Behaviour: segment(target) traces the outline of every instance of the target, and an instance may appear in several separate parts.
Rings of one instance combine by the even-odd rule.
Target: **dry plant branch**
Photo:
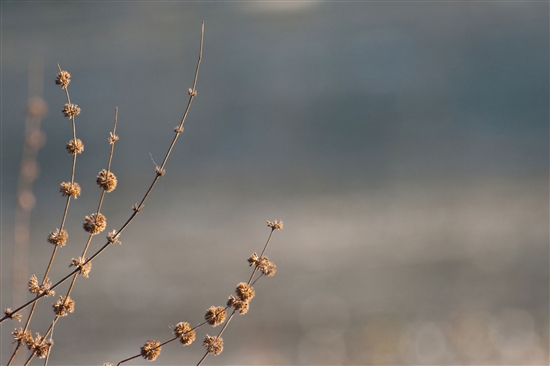
[[[252,275],[247,283],[239,283],[236,289],[236,296],[230,295],[226,306],[210,307],[205,314],[205,321],[191,328],[187,322],[180,322],[174,329],[175,337],[163,342],[148,340],[142,348],[140,353],[122,360],[115,365],[118,366],[131,360],[141,357],[148,360],[153,361],[160,355],[161,347],[178,339],[184,345],[190,345],[195,339],[195,330],[207,324],[215,326],[225,323],[216,336],[212,337],[208,335],[205,336],[203,343],[207,350],[203,357],[198,361],[197,366],[201,365],[209,354],[219,355],[223,350],[223,340],[221,337],[224,332],[237,311],[243,315],[247,313],[249,309],[249,302],[255,295],[255,291],[251,284],[254,274],[258,271],[262,272],[254,282],[264,275],[273,276],[276,271],[276,266],[264,254],[275,230],[280,230],[284,227],[282,221],[266,222],[271,229],[269,236],[260,256],[254,253],[248,259],[249,265],[254,266]],[[231,307],[233,308],[232,312],[226,322],[226,310]],[[104,366],[114,366],[114,364],[109,363],[105,363]]]
[[[204,21],[201,27],[200,48],[192,86],[188,90],[189,98],[180,123],[174,129],[175,134],[170,143],[161,164],[155,166],[155,175],[151,183],[139,202],[132,207],[132,212],[126,221],[119,228],[108,233],[106,243],[93,253],[90,257],[86,258],[93,237],[105,230],[107,222],[105,217],[101,212],[105,198],[105,194],[115,189],[117,184],[117,178],[111,171],[115,143],[118,139],[116,133],[118,117],[118,108],[116,108],[113,129],[109,136],[110,150],[107,167],[99,172],[96,182],[102,189],[95,212],[86,217],[83,226],[84,230],[89,233],[80,257],[72,259],[71,265],[76,268],[52,285],[48,277],[58,249],[66,244],[68,236],[65,226],[71,199],[80,196],[80,186],[75,181],[77,155],[84,150],[83,142],[76,135],[75,117],[80,113],[80,108],[71,102],[68,87],[71,75],[57,64],[59,71],[56,82],[64,90],[67,101],[63,109],[63,114],[71,120],[72,130],[72,139],[68,142],[66,147],[69,153],[73,155],[71,167],[71,180],[61,184],[60,191],[66,199],[60,227],[49,235],[48,242],[55,245],[44,275],[40,282],[35,274],[30,279],[28,287],[35,297],[14,310],[6,309],[0,322],[10,319],[20,320],[21,316],[17,312],[32,305],[23,328],[16,329],[12,332],[16,345],[7,366],[11,365],[22,346],[26,346],[30,353],[25,362],[26,366],[36,357],[45,359],[46,366],[53,348],[53,331],[59,319],[74,311],[74,301],[70,296],[76,285],[78,275],[88,277],[93,261],[112,244],[120,244],[120,236],[123,232],[143,209],[145,202],[162,176],[166,173],[166,165],[177,140],[184,130],[184,124],[193,101],[197,94],[196,87],[203,53]],[[189,323],[181,322],[173,327],[173,337],[163,342],[149,340],[141,348],[140,353],[120,361],[119,365],[139,357],[152,361],[158,357],[163,346],[178,339],[183,345],[190,345],[195,339],[197,329],[208,324],[214,327],[223,324],[216,336],[205,335],[203,342],[206,352],[196,365],[201,365],[209,354],[219,355],[223,349],[223,341],[222,336],[236,313],[245,314],[249,311],[249,303],[255,295],[254,285],[262,276],[274,276],[277,267],[264,256],[274,231],[282,229],[283,225],[280,221],[266,222],[271,229],[268,238],[259,257],[255,252],[248,259],[249,265],[254,267],[248,281],[239,283],[235,290],[235,294],[230,296],[225,306],[211,306],[205,313],[203,322],[191,327]],[[55,315],[48,328],[42,335],[38,333],[34,336],[30,330],[30,323],[40,298],[53,295],[56,288],[68,280],[71,280],[65,295],[60,297],[53,307]],[[228,308],[232,308],[231,315],[227,314]]]
[[[183,127],[193,100],[197,96],[196,85],[202,57],[204,34],[204,22],[202,22],[199,56],[194,77],[193,87],[188,90],[189,98],[188,103],[180,123],[174,130],[175,135],[169,147],[161,165],[155,169],[156,175],[148,189],[139,204],[133,205],[133,212],[124,224],[117,230],[109,234],[107,242],[81,265],[85,265],[92,261],[106,249],[111,244],[117,242],[121,234],[143,208],[144,204],[157,182],[165,173],[165,166],[172,150],[180,134],[183,133]],[[47,294],[42,293],[29,301],[13,310],[10,309],[9,313],[0,318],[0,322],[13,318],[14,314],[30,305],[35,303]],[[77,268],[49,287],[52,291],[80,270]]]

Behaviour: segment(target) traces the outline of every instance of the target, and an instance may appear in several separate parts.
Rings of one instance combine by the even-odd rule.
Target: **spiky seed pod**
[[[64,89],[67,87],[70,82],[71,74],[68,72],[63,70],[59,72],[56,78],[55,82],[57,85],[61,85],[61,88]]]
[[[207,311],[205,315],[205,320],[211,325],[215,327],[216,326],[224,322],[226,317],[226,313],[224,308],[220,306],[219,307],[211,306]]]
[[[28,330],[23,331],[23,328],[15,328],[12,334],[13,337],[16,342],[21,343],[27,344],[28,341],[32,339],[32,335],[30,330],[26,329]]]
[[[62,110],[62,111],[65,116],[66,117],[71,118],[75,116],[80,114],[81,110],[76,104],[71,104],[65,104]]]
[[[34,294],[39,294],[40,288],[37,277],[33,274],[30,279],[28,285],[29,291]]]
[[[72,197],[76,199],[81,193],[81,189],[79,184],[75,182],[74,183],[68,182],[62,182],[60,186],[60,191],[62,194],[62,196],[68,196]]]
[[[57,228],[55,231],[51,232],[48,238],[48,242],[52,244],[60,246],[64,246],[65,245],[68,238],[68,233],[65,229],[61,230]]]
[[[86,263],[87,258],[81,257],[77,258],[72,259],[70,267],[74,266],[79,268],[79,273],[83,276],[87,278],[89,277],[89,273],[91,270],[92,266],[92,262],[90,261]]]
[[[273,262],[269,261],[268,261],[267,265],[262,271],[264,274],[270,277],[275,275],[277,269],[275,264]]]
[[[104,169],[100,171],[98,177],[97,175],[96,183],[107,192],[109,192],[113,191],[116,187],[117,183],[117,179],[115,175],[111,172]]]
[[[41,337],[39,333],[36,333],[36,337],[34,340],[31,336],[27,339],[25,341],[27,348],[35,353],[37,357],[43,359],[48,355],[50,348],[53,343],[48,341],[45,341],[45,337]]]
[[[148,340],[141,348],[141,356],[145,359],[151,361],[153,361],[160,355],[161,351],[160,342],[155,340]]]
[[[267,221],[267,226],[268,226],[273,230],[281,230],[283,227],[283,223],[284,222],[275,220],[274,222]]]
[[[228,306],[233,307],[242,315],[246,314],[248,312],[249,308],[249,302],[245,301],[242,300],[232,295],[230,295],[227,304]]]
[[[39,285],[37,277],[33,274],[30,279],[28,285],[29,291],[34,294],[39,295],[46,293],[45,297],[46,296],[52,296],[56,293],[52,290],[50,290],[52,283],[50,282],[48,277],[46,277],[43,283],[44,284]]]
[[[66,150],[71,154],[79,154],[83,152],[84,150],[84,146],[81,140],[79,139],[73,140],[75,139],[72,139],[67,142],[66,146]]]
[[[220,337],[214,337],[207,335],[206,335],[203,342],[203,346],[207,348],[207,352],[215,355],[219,355],[223,350],[223,339]]]
[[[4,310],[4,314],[9,318],[16,321],[20,322],[22,315],[18,313],[12,312],[11,308],[7,308]]]
[[[255,265],[258,261],[258,256],[256,252],[255,252],[248,258],[247,262],[248,261],[250,266]]]
[[[108,139],[109,144],[114,145],[115,142],[119,140],[119,137],[115,134],[112,132],[110,132],[110,137]]]
[[[236,291],[237,297],[243,301],[248,301],[252,299],[254,297],[255,293],[253,287],[252,287],[246,283],[241,283],[237,286]]]
[[[104,215],[100,213],[95,213],[88,216],[86,216],[83,225],[84,230],[93,235],[95,235],[101,232],[105,229],[106,225],[106,219]]]
[[[175,336],[179,338],[180,342],[184,345],[188,345],[192,343],[195,339],[195,331],[191,329],[190,324],[186,322],[180,322],[175,326],[173,331]]]
[[[66,301],[64,297],[60,296],[59,300],[54,304],[53,303],[54,313],[57,315],[61,317],[68,315],[68,313],[73,313],[75,304],[74,301],[69,297],[68,296]]]
[[[276,265],[272,262],[270,262],[266,256],[262,256],[257,262],[256,265],[259,270],[265,275],[270,276],[274,276],[276,272]]]
[[[114,243],[115,244],[121,245],[121,243],[119,239],[118,240],[117,232],[118,231],[114,230],[110,232],[109,232],[107,236],[106,237],[109,243],[112,244]]]

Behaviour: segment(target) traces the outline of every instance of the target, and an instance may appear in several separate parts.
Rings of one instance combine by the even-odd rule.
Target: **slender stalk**
[[[199,56],[195,73],[194,80],[188,103],[181,121],[179,125],[175,130],[176,135],[171,143],[161,166],[158,170],[162,170],[166,164],[169,156],[177,139],[178,135],[183,132],[183,126],[189,111],[192,101],[196,95],[196,85],[202,57],[203,42],[204,36],[204,21],[202,25],[200,47]],[[135,206],[133,212],[127,220],[113,236],[113,240],[117,239],[133,220],[142,209],[147,198],[156,184],[161,175],[158,172],[150,186],[139,204]],[[81,265],[85,265],[94,259],[106,249],[113,241],[108,241],[86,261]],[[40,299],[46,295],[44,294],[39,295],[12,311],[14,313],[25,308],[30,305],[35,303]],[[77,272],[79,271],[78,267],[49,288],[53,290]],[[0,323],[10,318],[5,314],[0,320]]]

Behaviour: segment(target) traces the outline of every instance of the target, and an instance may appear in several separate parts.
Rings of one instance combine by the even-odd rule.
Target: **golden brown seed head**
[[[93,235],[95,235],[101,232],[105,229],[106,225],[106,219],[104,215],[100,213],[95,213],[85,217],[85,222],[83,223],[83,227],[85,231]]]
[[[12,333],[13,337],[16,342],[21,343],[27,344],[31,339],[32,341],[32,335],[30,331],[30,330],[23,331],[23,328],[16,328]]]
[[[206,335],[203,342],[203,346],[207,348],[207,352],[209,353],[213,353],[215,355],[219,355],[223,350],[223,339],[220,337],[212,337],[208,335]]]
[[[68,233],[65,229],[61,230],[57,228],[54,232],[51,232],[48,238],[48,242],[52,244],[60,246],[64,246],[65,245],[68,238]]]
[[[76,199],[81,193],[81,189],[78,183],[74,182],[75,183],[67,182],[62,182],[60,186],[60,191],[62,194],[62,196],[68,196],[72,197]]]
[[[71,154],[79,154],[83,152],[84,150],[84,146],[81,140],[79,139],[73,140],[75,139],[72,139],[67,142],[66,146],[66,150]]]
[[[205,315],[205,320],[211,325],[215,327],[216,326],[224,322],[226,317],[226,313],[224,307],[218,306],[220,307],[211,306],[207,311]]]
[[[68,85],[70,82],[71,74],[68,72],[63,70],[59,72],[56,78],[55,82],[57,85],[61,85],[62,89],[65,89]]]
[[[4,314],[9,318],[17,321],[20,322],[22,315],[18,313],[13,312],[12,313],[11,308],[7,308],[4,310]]]
[[[62,110],[62,111],[65,116],[66,117],[71,118],[75,116],[80,114],[81,110],[76,104],[71,104],[65,104]]]
[[[274,222],[267,221],[267,226],[268,226],[273,230],[281,230],[283,227],[283,223],[284,222],[275,220]]]
[[[232,295],[230,295],[227,304],[228,306],[233,307],[242,315],[246,314],[248,312],[249,306],[249,302],[245,301],[242,300]]]
[[[110,133],[110,137],[108,139],[109,144],[114,145],[115,142],[119,140],[119,137],[115,134],[111,132]]]
[[[117,232],[116,230],[112,230],[106,237],[107,239],[110,244],[121,244],[120,240],[118,239]]]
[[[60,296],[59,300],[54,304],[53,303],[54,313],[57,315],[62,317],[68,315],[68,313],[72,313],[74,311],[74,307],[75,303],[74,302],[70,297],[65,298],[61,296]]]
[[[141,356],[145,359],[150,361],[154,361],[160,354],[161,351],[160,342],[155,340],[148,340],[141,348]]]
[[[249,264],[250,266],[258,264],[257,263],[259,258],[258,257],[257,253],[254,252],[248,259]]]
[[[238,298],[243,301],[249,301],[254,297],[255,293],[253,287],[252,287],[246,283],[243,282],[238,285],[236,289],[236,293]]]
[[[87,258],[81,257],[77,258],[72,258],[71,264],[70,267],[74,266],[79,268],[80,272],[79,273],[83,276],[87,278],[89,277],[89,273],[92,267],[92,262],[90,261],[86,263]]]
[[[270,276],[274,276],[276,272],[276,265],[272,262],[270,262],[266,256],[262,256],[257,262],[256,265],[259,270],[265,275]]]
[[[109,192],[113,191],[116,187],[117,183],[117,179],[115,175],[111,172],[104,169],[100,171],[98,177],[97,175],[96,183],[107,192]]]
[[[41,337],[39,333],[36,333],[36,338],[32,340],[32,335],[26,342],[27,348],[35,353],[37,357],[43,359],[48,355],[50,348],[53,343],[45,340],[45,337]]]
[[[39,295],[46,293],[46,297],[55,295],[55,292],[52,290],[50,290],[52,283],[50,282],[48,277],[46,277],[43,283],[40,286],[37,277],[33,274],[30,279],[28,285],[29,291],[34,294]]]
[[[195,339],[195,331],[191,329],[190,324],[186,322],[180,322],[175,326],[173,331],[176,337],[178,337],[180,341],[183,345],[188,345],[192,343]]]

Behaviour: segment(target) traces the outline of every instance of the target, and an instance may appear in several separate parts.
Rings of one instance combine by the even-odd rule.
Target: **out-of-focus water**
[[[73,292],[76,312],[56,323],[50,365],[99,365],[133,356],[147,339],[169,340],[170,326],[182,321],[199,324],[207,307],[224,304],[237,283],[249,279],[248,255],[261,250],[269,233],[264,220],[284,220],[284,230],[275,232],[267,254],[278,266],[276,277],[259,280],[249,314],[235,318],[224,333],[224,353],[206,360],[210,364],[416,364],[537,364],[548,364],[549,322],[549,117],[549,7],[547,3],[368,2],[360,3],[274,2],[198,3],[162,2],[50,3],[2,2],[2,206],[2,308],[12,307],[13,227],[30,69],[43,69],[45,83],[41,91],[50,111],[41,124],[48,141],[37,156],[41,171],[33,192],[38,199],[32,217],[28,275],[42,275],[53,247],[44,240],[59,224],[64,205],[56,187],[70,177],[70,159],[63,147],[73,132],[61,112],[66,96],[54,83],[58,63],[72,74],[70,98],[83,109],[75,121],[86,151],[78,157],[76,178],[84,193],[71,204],[68,220],[69,244],[60,250],[50,277],[55,280],[68,273],[70,259],[79,256],[86,239],[80,223],[96,209],[100,191],[94,184],[96,174],[106,166],[115,105],[120,109],[112,170],[119,179],[118,189],[107,195],[103,210],[108,219],[108,230],[119,228],[131,213],[131,205],[141,199],[165,153],[185,107],[197,59],[201,20],[205,22],[204,55],[195,98],[183,133],[158,184],[142,211],[122,236],[122,246],[110,248],[94,261],[90,279],[79,278]],[[203,354],[202,338],[220,329],[201,329],[193,346],[165,345],[156,365],[196,364]],[[52,316],[50,298],[41,301],[31,324],[33,332],[45,333]],[[3,322],[1,364],[11,356],[13,322]],[[91,242],[92,251],[102,246],[102,239]],[[149,364],[138,358],[130,364]]]

